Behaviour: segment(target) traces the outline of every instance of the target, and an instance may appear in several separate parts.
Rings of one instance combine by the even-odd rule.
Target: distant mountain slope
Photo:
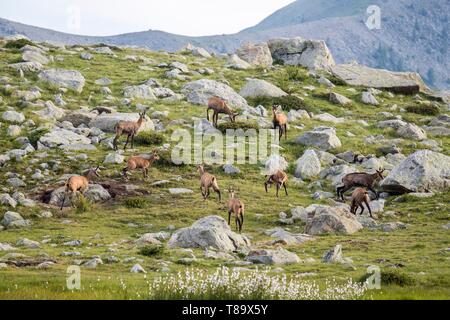
[[[246,42],[264,41],[274,37],[290,37],[301,36],[305,38],[322,39],[327,42],[337,62],[344,62],[354,60],[366,65],[400,71],[418,71],[431,87],[450,88],[450,60],[448,27],[450,23],[450,1],[432,0],[299,0],[274,13],[255,26],[244,30],[236,34],[201,37],[188,37],[153,30],[106,37],[93,37],[72,35],[35,27],[0,19],[0,35],[23,34],[37,41],[51,40],[72,44],[89,44],[102,42],[108,44],[145,46],[155,50],[163,49],[169,51],[176,51],[188,42],[216,52],[231,52]],[[376,4],[381,8],[382,30],[369,30],[365,25],[367,5]]]

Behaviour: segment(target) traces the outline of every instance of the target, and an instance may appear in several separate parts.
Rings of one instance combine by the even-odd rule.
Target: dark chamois
[[[338,198],[341,198],[344,202],[344,193],[354,187],[360,187],[367,188],[375,194],[377,199],[379,195],[374,189],[375,184],[383,180],[384,178],[382,173],[386,170],[379,169],[381,170],[376,170],[376,172],[372,174],[362,173],[353,173],[345,175],[342,180],[343,186],[337,188],[337,194]]]
[[[221,97],[213,96],[215,97],[211,97],[208,101],[207,115],[207,119],[209,122],[209,110],[213,110],[214,111],[212,119],[213,123],[214,126],[217,127],[217,125],[219,114],[225,114],[229,116],[231,121],[231,122],[235,123],[235,119],[238,114],[239,113],[234,113],[232,109],[227,105],[226,101],[220,98]]]
[[[364,211],[364,208],[363,203],[366,205],[369,211],[370,217],[373,218],[371,209],[369,203],[370,202],[370,198],[366,189],[362,188],[356,188],[353,193],[352,196],[351,208],[350,211],[355,215],[357,214],[357,210],[359,206],[361,209],[360,215],[362,215]]]

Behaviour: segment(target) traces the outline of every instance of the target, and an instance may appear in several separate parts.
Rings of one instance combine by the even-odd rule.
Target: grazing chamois
[[[277,111],[282,107],[280,106],[275,105],[272,107],[273,119],[273,123],[274,129],[279,129],[279,138],[281,141],[284,132],[285,139],[286,141],[287,137],[287,116],[281,111]]]
[[[97,168],[88,170],[81,175],[77,175],[70,177],[67,181],[65,185],[65,189],[63,199],[61,203],[61,210],[63,209],[67,194],[70,192],[71,194],[71,200],[77,191],[83,194],[87,189],[90,181],[91,181],[96,177],[100,177],[98,173],[99,167],[98,165]]]
[[[362,188],[356,188],[353,193],[352,196],[351,208],[350,211],[355,215],[357,214],[357,210],[359,206],[361,209],[360,215],[362,215],[364,211],[364,208],[363,203],[365,203],[369,211],[370,217],[373,218],[371,209],[369,204],[370,200],[370,198],[366,189]]]
[[[149,167],[151,167],[155,161],[159,160],[160,158],[158,154],[158,149],[153,149],[152,154],[149,159],[144,158],[139,156],[130,157],[127,161],[127,165],[122,171],[124,178],[127,179],[127,173],[128,171],[132,171],[138,169],[142,169],[144,179],[148,178],[148,173]]]
[[[115,127],[115,131],[116,135],[113,142],[114,148],[116,150],[118,149],[117,144],[119,138],[123,135],[127,135],[127,140],[124,149],[125,151],[131,137],[131,147],[134,148],[134,138],[137,133],[145,120],[146,115],[146,111],[145,109],[143,113],[139,113],[139,119],[136,121],[121,121],[117,123]]]
[[[276,185],[276,193],[277,199],[279,196],[279,191],[281,187],[282,186],[283,186],[287,197],[288,193],[286,183],[288,179],[287,175],[284,171],[280,170],[279,169],[276,173],[269,176],[264,185],[265,185],[265,190],[267,194],[268,192],[268,186],[269,186],[275,183]]]
[[[236,229],[237,230],[241,233],[243,224],[244,222],[244,216],[245,208],[244,203],[235,197],[235,192],[231,187],[227,190],[229,191],[228,210],[228,225],[230,225],[231,221],[231,216],[233,213],[235,217]]]
[[[345,175],[342,180],[343,186],[337,188],[337,194],[338,198],[341,198],[344,202],[344,193],[354,187],[362,187],[366,188],[375,193],[377,200],[380,195],[374,189],[374,185],[384,179],[383,175],[384,169],[383,171],[381,168],[372,174],[364,173],[353,173]]]
[[[235,119],[238,114],[239,113],[234,113],[232,109],[227,105],[226,101],[220,98],[221,97],[213,96],[215,97],[211,97],[208,101],[207,114],[207,119],[209,122],[209,111],[212,109],[214,112],[212,118],[213,123],[214,127],[217,127],[217,125],[219,114],[225,114],[229,116],[231,121],[231,122],[235,123]]]
[[[221,202],[221,194],[217,179],[214,175],[212,175],[205,171],[204,167],[201,165],[197,165],[197,169],[200,174],[200,181],[201,185],[200,187],[204,200],[205,200],[209,197],[210,193],[210,188],[211,188],[217,193],[219,198],[219,202]]]

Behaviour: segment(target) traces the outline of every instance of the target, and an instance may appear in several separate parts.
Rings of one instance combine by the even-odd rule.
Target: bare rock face
[[[305,230],[307,234],[314,235],[326,234],[331,233],[352,234],[362,229],[363,227],[360,222],[357,221],[356,217],[344,208],[337,207],[321,206],[316,206],[313,218],[308,220]]]
[[[274,39],[269,41],[268,44],[273,58],[282,62],[286,65],[304,66],[310,69],[320,70],[321,69],[327,70],[335,64],[333,57],[325,42],[320,40],[307,40],[300,37],[287,39]]]
[[[380,69],[375,69],[357,64],[340,64],[331,67],[331,73],[349,85],[354,86],[360,86],[379,89],[385,89],[394,92],[405,94],[415,94],[421,91],[425,91],[429,90],[421,78],[417,73],[403,72],[396,72]]]
[[[243,60],[247,62],[251,65],[261,67],[267,67],[272,65],[273,61],[271,53],[267,44],[265,43],[258,44],[246,44],[236,51],[237,55]]]
[[[172,248],[176,247],[189,248],[205,248],[212,247],[221,251],[234,251],[240,248],[250,246],[250,240],[246,237],[238,234],[232,231],[225,220],[221,217],[217,216],[209,216],[199,220],[190,227],[181,229],[174,233],[168,243],[168,246]]]
[[[390,188],[401,187],[414,192],[441,191],[449,190],[450,184],[450,157],[446,155],[428,150],[419,150],[405,159],[391,171],[389,175],[385,178],[381,184],[382,187],[390,189]]]

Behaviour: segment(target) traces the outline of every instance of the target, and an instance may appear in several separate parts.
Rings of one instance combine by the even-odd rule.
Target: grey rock
[[[49,69],[51,70],[46,70],[39,73],[38,76],[41,81],[49,83],[53,85],[66,88],[71,89],[77,92],[81,93],[83,89],[85,83],[85,79],[80,72],[72,70],[54,69]]]

